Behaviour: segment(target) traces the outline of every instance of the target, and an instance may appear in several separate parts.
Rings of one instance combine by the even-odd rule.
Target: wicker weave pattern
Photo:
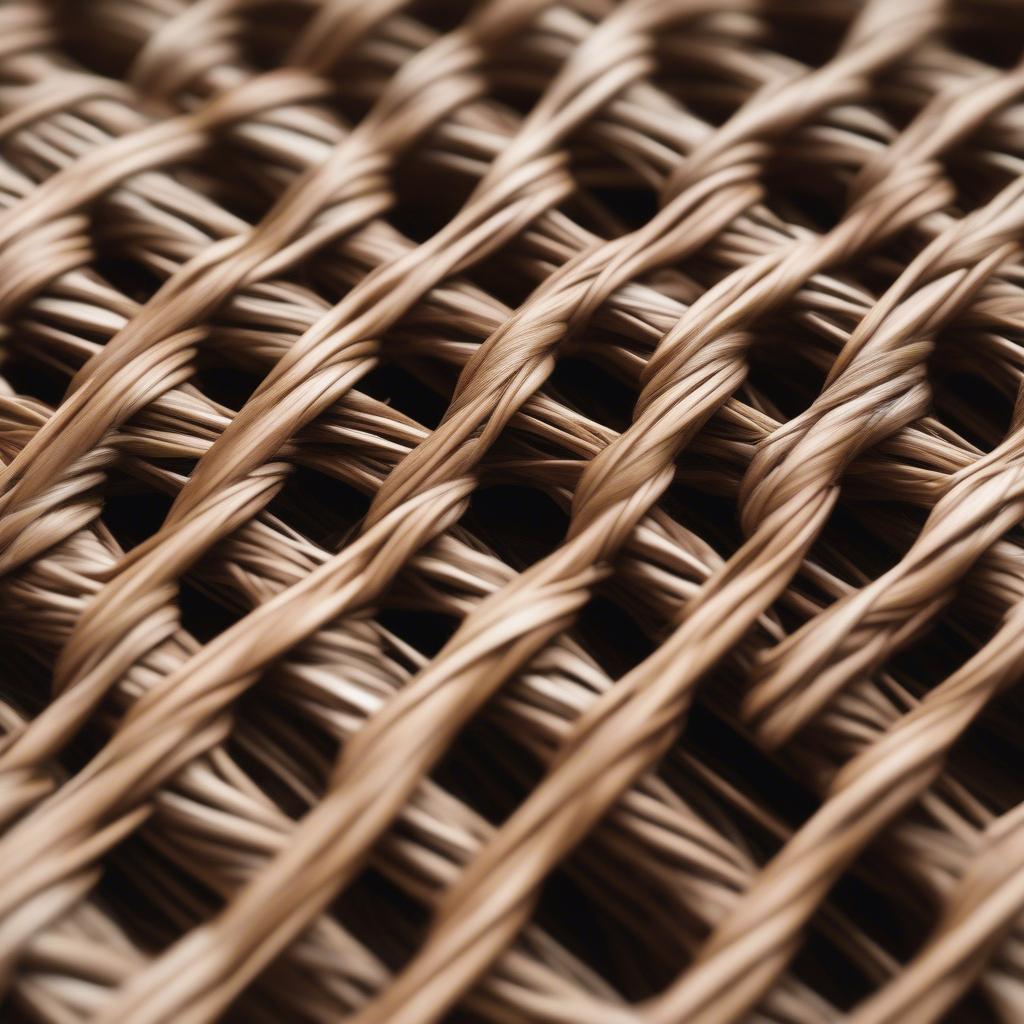
[[[412,1024],[440,1019],[667,1024],[755,1020],[790,1024],[1024,1020],[1024,840],[1019,683],[1024,662],[1024,87],[1024,10],[1013,0],[480,0],[476,4],[357,0],[2,0],[0,19],[0,1019],[64,1022],[337,1021]]]

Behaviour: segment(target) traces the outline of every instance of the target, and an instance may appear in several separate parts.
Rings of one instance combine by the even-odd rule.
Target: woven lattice
[[[1014,0],[478,0],[0,0],[0,1020],[65,1022],[254,1022],[666,1024],[1024,1020],[1024,764],[1020,683],[1024,670],[1024,154],[1024,8]]]

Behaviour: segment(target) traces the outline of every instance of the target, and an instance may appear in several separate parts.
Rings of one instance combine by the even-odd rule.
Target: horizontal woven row
[[[0,1019],[53,1024],[247,1022],[676,1024],[1024,1021],[1024,255],[1024,5],[1005,0],[0,0]]]

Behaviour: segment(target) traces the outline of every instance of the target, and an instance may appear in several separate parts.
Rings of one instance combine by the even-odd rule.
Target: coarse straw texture
[[[894,1024],[1024,1020],[1024,42],[1024,4],[1009,0],[0,0],[0,1020],[196,1024],[206,1021],[551,1024]]]

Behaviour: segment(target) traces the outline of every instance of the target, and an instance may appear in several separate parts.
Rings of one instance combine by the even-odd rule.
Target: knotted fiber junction
[[[266,1022],[619,1024],[1017,1022],[1024,1020],[1024,531],[1024,6],[1006,0],[2,0],[0,25],[0,1020],[49,1022]]]

